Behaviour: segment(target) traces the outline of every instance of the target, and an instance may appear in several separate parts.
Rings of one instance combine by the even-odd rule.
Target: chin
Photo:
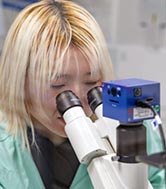
[[[66,133],[64,129],[61,136],[64,138],[68,138],[68,135],[67,137]]]
[[[65,129],[65,124],[64,126],[58,125],[58,127],[54,125],[52,128],[52,131],[58,136],[62,137],[63,138],[67,138],[67,137],[64,127]]]

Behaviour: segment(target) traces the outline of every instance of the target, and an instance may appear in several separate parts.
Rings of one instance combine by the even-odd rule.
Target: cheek
[[[88,86],[82,91],[85,91],[85,97],[87,100],[87,95],[89,91],[96,87],[101,86],[102,86],[102,82],[100,81],[96,83],[92,86]]]
[[[43,101],[44,108],[45,108],[55,111],[56,109],[56,95],[54,95],[50,93],[48,93],[44,98],[42,101]]]
[[[102,81],[98,81],[96,85],[97,86],[102,86]]]

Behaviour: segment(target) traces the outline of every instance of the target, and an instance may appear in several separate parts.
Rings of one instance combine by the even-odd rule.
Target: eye
[[[95,85],[99,82],[97,81],[88,81],[90,82],[85,82],[86,85],[91,85],[89,86],[94,85]]]
[[[63,84],[59,84],[61,85],[51,85],[50,88],[55,89],[60,89],[66,86]]]

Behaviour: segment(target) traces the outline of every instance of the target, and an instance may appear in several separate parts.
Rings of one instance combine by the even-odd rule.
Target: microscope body
[[[102,189],[100,188],[107,189],[123,189],[121,188],[128,189],[153,189],[148,179],[148,167],[147,165],[143,163],[133,162],[128,163],[119,161],[119,157],[117,155],[117,129],[120,125],[120,122],[116,120],[108,118],[102,116],[102,112],[103,105],[101,104],[96,108],[95,113],[99,119],[97,119],[94,123],[100,137],[102,141],[105,146],[107,153],[105,155],[95,158],[88,164],[87,169],[92,182],[94,187],[94,189]]]
[[[125,135],[127,137],[118,138],[127,133],[123,131],[127,128],[129,129],[135,127],[134,134],[139,137],[136,131],[138,127],[143,127],[141,120],[146,119],[153,118],[152,112],[142,109],[136,110],[138,115],[133,118],[133,116],[135,105],[131,99],[127,94],[131,95],[132,90],[132,98],[144,100],[150,97],[154,106],[159,106],[159,87],[158,83],[134,79],[135,80],[126,80],[127,84],[131,90],[125,87],[123,82],[120,88],[119,83],[109,82],[103,83],[102,99],[99,93],[99,105],[97,101],[98,96],[91,100],[92,108],[97,118],[96,122],[92,122],[85,114],[80,104],[75,101],[79,100],[72,97],[68,98],[69,103],[59,104],[59,109],[64,106],[64,110],[60,111],[66,123],[65,130],[68,137],[80,162],[87,165],[87,170],[93,185],[95,189],[141,189],[153,189],[148,179],[147,164],[136,161],[137,150],[128,154],[127,156],[126,151],[119,151],[119,144],[127,147],[127,142],[129,138]],[[145,149],[146,147],[145,141],[143,139],[144,150],[141,149],[141,155],[146,155]],[[58,102],[65,101],[61,94],[57,99]],[[121,130],[122,135],[118,133],[118,129],[122,126],[126,128]],[[137,142],[142,144],[142,141],[138,140]],[[142,132],[146,135],[146,131],[143,130]],[[137,83],[142,83],[138,87]],[[147,90],[143,90],[149,87],[151,88]],[[126,98],[128,102],[124,102]],[[129,101],[132,103],[128,105]],[[95,103],[95,109],[93,106]],[[134,145],[139,146],[139,144]],[[68,91],[67,93],[72,91]]]

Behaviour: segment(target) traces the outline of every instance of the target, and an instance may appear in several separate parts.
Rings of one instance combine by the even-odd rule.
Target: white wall
[[[145,0],[119,0],[119,7],[116,18],[117,24],[112,37],[114,37],[113,41],[111,54],[113,55],[113,61],[118,78],[124,78],[135,77],[147,79],[157,81],[159,81],[161,85],[161,114],[164,128],[166,132],[166,76],[165,72],[166,68],[166,28],[159,27],[163,24],[166,24],[166,1],[162,0],[154,1],[156,0],[143,1]],[[143,28],[141,24],[143,21],[146,22],[147,26]],[[146,2],[152,2],[145,8],[147,4],[143,4]],[[155,19],[157,20],[153,20],[154,15],[156,16]],[[144,8],[141,7],[144,6]]]
[[[4,16],[3,12],[2,1],[0,0],[0,51],[1,51],[3,44],[4,38],[6,33],[6,29],[5,25]]]
[[[7,33],[9,28],[11,25],[13,21],[17,15],[19,11],[20,8],[26,6],[24,5],[28,5],[29,3],[28,1],[20,0],[0,0],[0,30],[3,30],[3,35],[1,35],[0,40],[0,51],[2,50],[3,44]],[[2,2],[8,3],[8,6],[3,6],[3,3]]]
[[[132,77],[142,78],[146,79],[160,82],[161,88],[161,113],[163,124],[164,129],[166,130],[166,50],[165,48],[161,49],[155,50],[154,49],[141,46],[132,45],[126,46],[121,46],[117,47],[116,58],[116,63],[115,67],[118,79],[119,78],[134,78]]]
[[[142,5],[145,6],[145,0],[105,0],[102,1],[98,0],[91,0],[87,1],[83,0],[74,0],[89,10],[95,17],[101,26],[107,39],[116,73],[118,78],[124,78],[135,77],[142,78],[150,80],[159,81],[161,84],[161,112],[163,124],[166,131],[166,28],[161,28],[157,27],[162,23],[166,23],[166,1],[162,0],[155,1],[154,0],[147,1],[153,3],[149,5],[148,9],[142,8]],[[152,19],[152,12],[158,16],[154,22]],[[141,22],[145,21],[148,27],[142,27]],[[162,17],[163,15],[157,13],[164,13],[165,17]]]

